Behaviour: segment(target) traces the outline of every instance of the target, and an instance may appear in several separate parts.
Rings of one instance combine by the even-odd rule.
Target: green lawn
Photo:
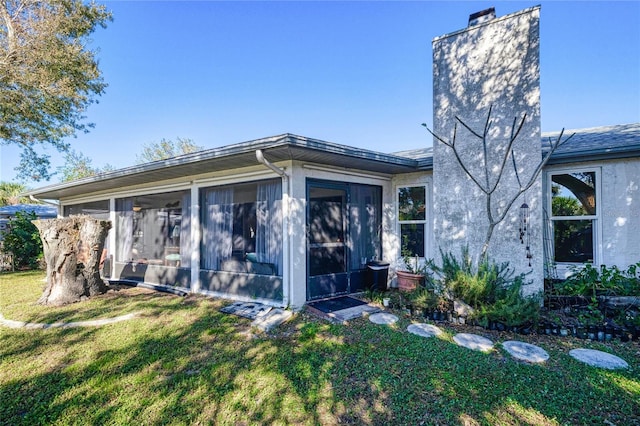
[[[225,302],[196,296],[182,297],[126,287],[86,302],[59,308],[47,308],[35,305],[43,286],[43,274],[39,272],[0,274],[0,312],[8,319],[36,322],[75,321],[115,316],[138,311],[137,319],[100,327],[63,329],[17,330],[0,327],[0,424],[14,425],[27,424],[218,424],[222,425],[289,424],[471,425],[476,424],[609,424],[621,425],[640,424],[640,348],[637,342],[599,344],[567,338],[562,339],[545,336],[518,336],[518,339],[541,345],[552,357],[545,365],[528,365],[515,361],[499,348],[489,355],[457,347],[450,340],[456,329],[451,326],[443,338],[424,339],[405,332],[410,320],[404,317],[396,327],[377,326],[362,318],[347,325],[332,325],[303,313],[271,333],[252,335],[248,320],[218,313]],[[569,349],[585,347],[616,353],[632,365],[628,371],[605,371],[582,365],[568,356]],[[515,336],[462,327],[457,329],[485,334],[497,342],[511,339]]]

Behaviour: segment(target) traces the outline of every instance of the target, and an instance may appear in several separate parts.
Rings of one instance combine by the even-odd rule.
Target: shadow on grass
[[[59,330],[0,330],[0,419],[7,424],[275,424],[341,424],[545,424],[597,422],[640,422],[638,401],[640,382],[637,371],[604,372],[576,363],[562,352],[550,349],[552,358],[545,366],[527,365],[513,361],[498,350],[487,355],[458,347],[446,340],[421,338],[404,332],[404,323],[395,330],[359,319],[348,326],[331,325],[301,313],[272,334],[250,337],[249,320],[217,312],[223,303],[205,298],[147,294],[126,298],[121,295],[109,301],[122,309],[142,310],[141,318],[102,327]]]

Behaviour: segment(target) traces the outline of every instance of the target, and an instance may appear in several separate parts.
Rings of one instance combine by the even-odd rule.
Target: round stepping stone
[[[458,333],[453,338],[454,342],[458,345],[470,349],[485,352],[491,351],[494,345],[492,341],[484,337],[478,335],[466,333]]]
[[[549,359],[549,354],[543,349],[535,345],[518,341],[506,341],[502,343],[503,347],[510,355],[519,360],[532,363],[543,363]]]
[[[601,351],[589,349],[574,349],[569,352],[570,356],[577,360],[592,366],[611,370],[616,369],[624,369],[628,368],[628,363],[619,357],[609,353]]]
[[[398,317],[392,314],[386,313],[377,313],[369,316],[369,320],[374,323],[377,324],[382,324],[387,325],[392,324],[398,321]]]
[[[438,336],[442,334],[442,330],[436,326],[430,324],[422,323],[412,324],[408,326],[407,330],[408,332],[419,336],[428,338],[431,337]]]

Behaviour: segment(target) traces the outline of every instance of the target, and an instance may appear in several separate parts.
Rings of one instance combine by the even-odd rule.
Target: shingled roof
[[[575,133],[571,139],[559,147],[551,158],[549,164],[557,164],[580,161],[625,158],[636,157],[640,156],[640,123],[627,124],[572,130],[565,130],[563,138]],[[543,152],[549,149],[549,140],[556,140],[560,132],[542,133]]]
[[[558,148],[548,164],[560,164],[572,162],[640,157],[640,123],[627,124],[570,130],[564,130],[563,140],[574,134],[569,140]],[[422,148],[392,153],[393,155],[410,158],[417,160],[421,169],[431,169],[433,165],[433,147]],[[560,134],[560,130],[555,132],[543,132],[541,140],[543,152],[548,152],[550,141],[555,141]]]

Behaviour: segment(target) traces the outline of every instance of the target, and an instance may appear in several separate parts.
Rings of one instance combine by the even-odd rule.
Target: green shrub
[[[572,273],[566,280],[556,285],[555,288],[556,292],[561,295],[594,297],[599,295],[618,296],[636,296],[640,294],[640,262],[628,266],[627,270],[621,270],[616,266],[607,267],[606,265],[602,265],[598,268],[589,263],[573,268]]]
[[[3,243],[3,251],[7,253],[11,254],[14,268],[37,268],[42,257],[42,245],[38,230],[32,221],[37,219],[35,212],[17,212],[15,216],[9,220],[8,227],[4,234]]]
[[[522,289],[525,284],[525,274],[516,274],[507,262],[498,264],[486,259],[481,260],[477,266],[474,265],[467,248],[463,248],[460,260],[451,253],[444,253],[441,249],[442,266],[429,265],[440,278],[444,292],[449,294],[451,298],[461,300],[475,309],[475,318],[482,324],[486,324],[490,321],[500,321],[509,326],[514,326],[537,321],[539,313],[541,299],[540,295],[523,296]]]
[[[443,287],[453,298],[461,300],[475,308],[488,304],[494,303],[504,296],[505,291],[517,279],[524,279],[524,277],[514,277],[514,271],[510,269],[507,262],[500,264],[493,263],[488,259],[483,259],[475,268],[467,248],[463,248],[461,260],[457,259],[453,254],[441,252],[442,266],[438,267],[432,266],[441,277]]]
[[[502,297],[495,301],[495,303],[483,305],[478,316],[482,319],[497,321],[501,322],[508,326],[517,326],[529,323],[536,323],[539,317],[541,301],[540,295],[522,296],[522,280],[516,280],[511,286],[506,289]]]

